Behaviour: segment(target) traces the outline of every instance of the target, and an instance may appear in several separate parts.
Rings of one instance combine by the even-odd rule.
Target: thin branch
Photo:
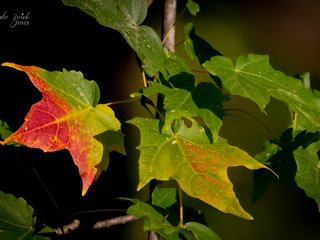
[[[105,220],[96,222],[93,226],[92,228],[95,229],[108,228],[112,226],[121,224],[125,224],[129,222],[132,222],[138,219],[138,218],[132,215],[124,215],[126,216],[121,216],[110,219]]]
[[[163,31],[162,38],[163,46],[169,50],[174,52],[175,50],[175,28],[176,16],[177,0],[165,0],[164,4],[163,25]],[[162,94],[158,94],[157,101],[157,105],[156,109],[160,110],[160,115],[157,111],[157,117],[159,120],[163,111],[164,113],[164,97]],[[159,239],[159,235],[155,232],[154,231],[150,231],[148,236],[149,240],[157,240]],[[157,184],[154,179],[150,183],[150,196]]]
[[[98,229],[105,228],[109,228],[109,227],[121,224],[125,224],[137,220],[138,218],[132,215],[123,215],[125,216],[120,216],[113,218],[100,221],[96,222],[92,227],[92,229]],[[81,223],[79,219],[74,219],[72,222],[61,227],[56,229],[56,234],[59,235],[63,235],[71,233],[71,232],[76,230],[80,227]]]
[[[149,234],[149,240],[158,240],[159,238],[158,234],[152,231],[150,231]]]
[[[56,230],[56,234],[58,235],[62,235],[67,234],[79,228],[80,224],[80,220],[78,219],[74,219],[73,222],[70,223],[65,225],[61,228],[57,228]]]
[[[170,51],[175,51],[175,27],[176,15],[177,1],[175,0],[165,0],[164,9],[163,31],[163,33],[164,47],[168,49]]]

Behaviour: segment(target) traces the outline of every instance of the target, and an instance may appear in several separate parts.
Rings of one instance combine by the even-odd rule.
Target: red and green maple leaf
[[[2,145],[12,142],[17,142],[28,147],[41,149],[45,152],[49,152],[67,149],[70,153],[79,170],[83,185],[82,195],[84,195],[90,186],[103,170],[107,168],[109,161],[108,153],[114,150],[124,154],[123,139],[123,135],[120,130],[120,123],[111,108],[104,104],[98,104],[100,93],[98,85],[93,81],[89,81],[84,78],[81,72],[63,70],[62,72],[56,71],[50,71],[34,66],[24,66],[12,63],[3,63],[2,65],[14,68],[27,73],[34,86],[42,93],[42,99],[33,105],[25,117],[23,125],[15,132],[3,141],[0,141]]]
[[[233,186],[228,176],[227,169],[231,167],[243,166],[249,169],[268,168],[257,161],[244,151],[234,146],[229,145],[222,137],[211,144],[202,126],[194,124],[188,127],[182,121],[176,120],[174,131],[165,129],[160,132],[160,120],[141,118],[136,118],[128,121],[139,128],[141,136],[141,141],[138,147],[140,151],[139,168],[139,182],[138,189],[142,188],[153,179],[164,181],[171,179],[175,179],[179,184],[182,190],[190,196],[195,197],[226,213],[230,213],[246,219],[252,219],[252,216],[242,208],[233,190]]]

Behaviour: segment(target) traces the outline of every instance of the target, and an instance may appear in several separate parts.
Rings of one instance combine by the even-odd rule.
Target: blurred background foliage
[[[136,62],[136,56],[117,32],[100,26],[95,20],[77,9],[64,6],[59,0],[38,1],[34,0],[25,1],[7,0],[0,2],[0,16],[4,11],[11,15],[30,12],[30,25],[9,28],[8,20],[0,20],[0,61],[29,65],[34,65],[50,70],[80,70],[88,80],[97,80],[101,90],[101,102],[116,102],[130,99],[130,93],[139,90],[142,86],[140,69]],[[186,12],[177,21],[176,51],[188,60],[195,69],[201,68],[197,62],[189,60],[183,48],[184,33],[183,26],[189,22],[194,23],[197,34],[205,39],[215,48],[226,56],[234,60],[240,55],[251,53],[268,54],[273,67],[290,75],[311,72],[311,85],[320,90],[320,68],[319,64],[320,48],[320,0],[271,0],[267,1],[245,0],[198,0],[201,9],[196,18]],[[98,209],[125,208],[125,204],[114,199],[119,196],[148,198],[148,189],[144,189],[137,193],[135,188],[138,182],[138,152],[135,148],[139,140],[139,131],[132,126],[124,123],[123,130],[127,137],[127,158],[119,154],[113,154],[109,168],[91,188],[85,197],[81,198],[81,181],[69,155],[65,151],[44,154],[40,150],[0,146],[0,189],[25,198],[34,208],[40,220],[52,222],[66,222],[75,217],[69,215],[76,212]],[[244,208],[255,217],[255,221],[247,221],[218,211],[196,200],[186,198],[186,205],[193,204],[205,213],[208,224],[225,240],[248,239],[315,239],[319,236],[320,216],[315,202],[305,196],[302,190],[280,184],[271,184],[263,198],[251,205],[252,172],[241,167],[229,171],[236,192]],[[290,116],[286,106],[274,100],[267,107],[268,116],[262,114],[255,104],[238,97],[233,97],[224,106],[228,109],[243,109],[248,113],[243,113],[236,110],[227,111],[221,133],[231,144],[236,145],[247,151],[253,156],[261,151],[264,139],[277,139],[288,126]],[[16,130],[21,124],[31,105],[41,97],[25,75],[12,69],[0,68],[0,118],[8,123],[12,130]],[[102,239],[101,233],[116,234],[115,239],[141,239],[141,223],[134,223],[124,227],[120,226],[96,232],[81,233],[76,239]],[[123,123],[137,115],[149,115],[140,105],[138,101],[112,105],[117,115]],[[153,27],[161,34],[162,0],[154,0],[145,23]],[[118,212],[106,212],[102,213],[77,215],[90,225],[89,222],[122,214]],[[198,81],[211,81],[206,74],[197,73],[196,77]],[[178,16],[182,11],[186,1],[178,0]],[[43,183],[50,192],[55,202],[47,194]]]

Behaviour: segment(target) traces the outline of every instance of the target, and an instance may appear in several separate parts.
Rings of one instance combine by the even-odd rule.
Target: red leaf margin
[[[33,84],[42,94],[43,98],[38,102],[33,104],[26,116],[23,124],[17,131],[3,141],[0,141],[0,144],[4,145],[10,142],[16,142],[31,148],[37,148],[41,149],[45,152],[51,152],[66,149],[70,152],[74,162],[79,169],[80,175],[83,185],[82,195],[85,195],[94,180],[98,177],[99,173],[96,167],[101,161],[103,156],[103,145],[93,137],[100,133],[93,129],[88,130],[85,125],[85,119],[90,112],[94,113],[96,109],[93,106],[89,109],[75,111],[73,106],[59,96],[57,92],[39,76],[41,72],[46,70],[33,66],[24,66],[13,63],[3,63],[2,66],[8,66],[24,72],[28,75]],[[109,108],[105,105],[100,104],[96,106],[101,110],[111,113]],[[120,130],[120,123],[116,122],[113,130],[117,131]],[[114,146],[112,150],[117,149]]]

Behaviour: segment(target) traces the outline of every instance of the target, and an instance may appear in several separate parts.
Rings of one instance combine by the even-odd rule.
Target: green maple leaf
[[[111,108],[103,104],[98,104],[100,94],[98,86],[95,82],[86,80],[80,72],[71,71],[69,72],[65,70],[61,72],[56,71],[52,72],[33,66],[23,66],[12,63],[4,63],[3,66],[8,66],[27,73],[34,86],[42,93],[43,97],[41,101],[33,105],[26,116],[23,124],[18,130],[3,141],[0,141],[0,144],[6,144],[12,141],[33,148],[39,148],[46,152],[56,151],[66,149],[70,152],[74,162],[78,167],[83,184],[83,189],[82,194],[84,195],[92,183],[108,165],[109,159],[108,153],[113,150],[124,153],[123,140],[123,136],[120,130],[120,123]]]
[[[142,90],[142,93],[131,94],[132,96],[143,95],[148,96],[159,93],[165,95],[164,104],[164,108],[166,112],[165,123],[163,127],[165,129],[170,128],[173,121],[181,117],[188,118],[192,122],[196,123],[196,118],[201,117],[205,127],[210,129],[212,136],[216,138],[222,123],[221,119],[217,115],[223,116],[222,103],[224,98],[220,92],[214,88],[213,84],[205,83],[200,84],[196,87],[193,86],[194,82],[192,81],[190,86],[186,88],[189,90],[173,87],[171,88],[156,82],[150,82],[148,87]]]
[[[33,208],[27,204],[25,200],[21,198],[17,198],[11,194],[7,194],[0,191],[0,239],[5,239],[36,240],[34,239],[43,240],[48,240],[50,239],[39,234],[35,234],[36,217],[33,217]],[[54,230],[47,227],[48,232],[54,232]]]
[[[135,216],[140,219],[144,220],[144,231],[152,231],[156,232],[168,240],[188,239],[189,240],[220,240],[219,236],[215,233],[208,227],[204,225],[197,222],[189,222],[183,225],[179,224],[176,226],[169,222],[168,219],[170,213],[160,213],[158,208],[153,205],[148,204],[135,199],[127,199],[135,204],[129,207],[127,213]],[[185,238],[181,238],[183,234]],[[175,188],[171,190],[176,191]],[[167,196],[168,192],[165,195]]]
[[[300,147],[294,152],[294,156],[297,164],[297,172],[295,178],[297,185],[305,191],[306,195],[314,199],[317,202],[319,210],[320,208],[320,161],[318,153],[320,152],[320,141],[316,141],[318,142],[313,143],[306,148]]]
[[[140,151],[139,168],[139,182],[138,189],[142,189],[151,179],[164,180],[175,179],[186,193],[203,201],[226,213],[231,213],[246,219],[253,219],[241,206],[233,190],[233,186],[227,175],[227,171],[228,167],[244,166],[251,169],[267,168],[239,148],[229,145],[222,138],[211,144],[206,134],[203,134],[202,128],[195,124],[188,128],[181,120],[180,124],[176,124],[175,132],[168,129],[164,129],[160,133],[159,128],[159,120],[140,118],[136,118],[129,121],[129,123],[133,124],[139,128],[141,136],[141,141],[138,147]]]
[[[144,230],[147,231],[154,231],[158,233],[166,239],[171,240],[175,240],[180,239],[179,236],[179,229],[176,227],[172,225],[167,221],[166,217],[161,214],[152,206],[148,204],[135,199],[130,199],[131,202],[132,200],[135,204],[129,207],[127,213],[131,215],[133,215],[144,220]]]
[[[312,91],[304,87],[301,81],[295,78],[288,76],[281,72],[273,69],[269,62],[269,57],[265,55],[250,54],[247,56],[240,56],[237,60],[235,64],[228,58],[221,56],[214,56],[202,65],[213,75],[219,77],[226,88],[231,94],[238,95],[252,100],[256,102],[263,111],[265,107],[269,102],[271,96],[287,104],[290,109],[296,113],[296,117],[298,124],[294,127],[298,130],[307,130],[310,132],[319,131],[320,127],[320,97]]]
[[[121,33],[127,42],[134,50],[137,54],[142,62],[142,66],[148,75],[153,76],[157,76],[159,71],[167,78],[181,72],[191,72],[189,68],[179,56],[172,52],[169,52],[164,49],[162,45],[161,40],[156,32],[148,26],[142,24],[147,14],[148,7],[147,5],[147,1],[117,0],[97,0],[93,1],[71,0],[61,0],[65,5],[79,8],[80,9],[97,20],[97,22],[103,26],[114,29]]]
[[[191,14],[195,16],[196,16],[196,15],[200,10],[199,4],[191,0],[188,0],[187,4],[186,5],[186,6]]]

